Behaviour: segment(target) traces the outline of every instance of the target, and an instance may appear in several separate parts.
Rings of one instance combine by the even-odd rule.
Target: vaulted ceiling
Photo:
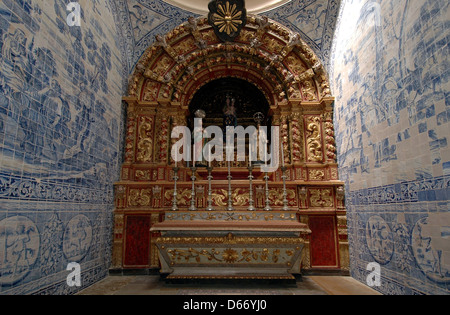
[[[249,13],[253,14],[257,14],[263,12],[268,11],[275,8],[287,3],[292,0],[245,0],[246,8]],[[211,0],[188,0],[190,1],[182,0],[163,0],[166,2],[187,10],[193,12],[200,14],[208,14],[208,5]]]
[[[199,17],[206,14],[209,0],[194,0],[190,1],[172,0],[114,0],[119,24],[123,37],[122,44],[128,75],[132,72],[135,65],[146,49],[155,42],[155,35],[164,35],[179,25],[187,21],[190,16]],[[323,65],[328,68],[330,53],[332,46],[332,42],[338,17],[341,0],[247,0],[246,2],[249,13],[256,13],[267,17],[285,26],[294,32],[300,34],[302,38],[314,51],[321,60]]]

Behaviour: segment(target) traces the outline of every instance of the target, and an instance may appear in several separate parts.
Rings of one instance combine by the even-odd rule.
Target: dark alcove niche
[[[235,102],[237,117],[237,124],[244,127],[251,125],[256,125],[253,115],[258,112],[262,112],[265,118],[261,125],[268,125],[268,115],[270,106],[264,94],[254,85],[244,80],[235,78],[228,77],[211,81],[198,90],[191,102],[189,107],[190,113],[190,125],[193,126],[194,113],[200,109],[206,113],[206,117],[203,120],[203,126],[206,127],[212,125],[223,127],[223,109],[226,105],[227,97],[234,98]]]

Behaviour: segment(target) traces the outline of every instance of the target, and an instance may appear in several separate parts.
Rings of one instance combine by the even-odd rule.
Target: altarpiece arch
[[[300,37],[283,26],[262,16],[248,15],[246,24],[233,42],[224,42],[217,37],[207,18],[191,19],[163,36],[157,36],[154,44],[147,49],[137,64],[131,77],[127,96],[123,98],[127,111],[125,150],[120,182],[115,184],[115,222],[112,270],[161,268],[155,239],[161,235],[149,229],[175,213],[170,211],[174,194],[174,163],[170,155],[172,145],[171,130],[177,126],[186,126],[193,114],[191,103],[202,88],[219,80],[244,80],[258,90],[268,104],[263,114],[270,118],[271,124],[280,127],[280,141],[286,167],[286,194],[290,210],[289,217],[306,225],[313,232],[305,237],[300,270],[340,270],[347,273],[349,266],[346,213],[344,202],[344,183],[339,181],[333,122],[334,99],[331,95],[326,71],[318,58]],[[232,164],[233,183],[231,199],[237,212],[248,210],[250,194],[245,163]],[[283,172],[280,170],[270,174],[268,195],[273,211],[260,214],[268,220],[283,208]],[[212,194],[213,206],[217,209],[226,209],[227,203],[226,165],[215,164]],[[193,199],[190,179],[192,175],[188,168],[181,166],[178,174],[177,206],[187,211]],[[197,169],[195,187],[195,207],[204,210],[208,203],[207,171]],[[265,205],[263,174],[255,173],[252,193],[256,210],[262,211]],[[246,221],[245,214],[233,219]],[[184,259],[195,258],[188,256],[178,253]]]

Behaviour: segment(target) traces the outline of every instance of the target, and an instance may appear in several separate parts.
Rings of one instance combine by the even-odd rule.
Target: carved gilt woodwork
[[[129,206],[133,207],[140,206],[150,206],[151,200],[151,190],[149,189],[130,189],[129,194],[129,203],[128,201]]]
[[[310,203],[312,207],[325,208],[332,207],[334,206],[334,202],[333,198],[332,189],[311,189],[309,190],[310,194]]]
[[[308,162],[322,162],[323,158],[323,151],[321,131],[321,121],[320,117],[314,116],[310,116],[306,118],[306,130],[307,138],[306,136],[308,155]]]
[[[153,132],[153,119],[149,117],[140,117],[139,121],[138,132],[138,136],[137,151],[136,160],[139,162],[152,162],[153,146],[153,141],[154,137]]]
[[[274,211],[253,213],[241,211],[249,206],[250,193],[246,181],[248,161],[232,163],[232,173],[240,176],[239,185],[233,186],[231,198],[236,211],[228,214],[230,221],[275,220],[296,220],[299,215],[302,223],[308,223],[309,216],[319,213],[334,216],[338,224],[336,232],[341,270],[349,270],[348,257],[347,224],[345,217],[345,192],[338,176],[335,135],[333,121],[333,104],[326,72],[318,58],[302,39],[300,35],[265,17],[247,15],[247,22],[234,42],[222,42],[216,35],[207,18],[193,18],[156,40],[143,54],[129,80],[128,96],[123,98],[127,106],[127,117],[124,150],[124,162],[121,172],[121,181],[115,186],[116,204],[112,268],[122,268],[127,245],[123,238],[126,233],[125,215],[145,214],[151,216],[151,224],[178,216],[177,212],[170,212],[174,197],[173,168],[175,164],[170,155],[171,149],[177,140],[171,138],[171,131],[178,126],[187,126],[192,101],[197,92],[208,83],[218,79],[232,77],[245,80],[258,88],[269,105],[267,112],[273,120],[272,125],[280,127],[280,143],[287,169],[287,197],[291,215],[281,218],[279,212],[283,206],[283,189],[280,171],[271,175],[269,182],[269,198]],[[228,263],[235,263],[242,260],[249,262],[279,259],[280,255],[288,256],[287,252],[256,250],[223,250],[219,253],[213,252],[195,252],[179,247],[171,253],[175,262],[179,259],[194,261],[200,256]],[[227,166],[225,162],[214,162],[212,197],[214,206],[223,209],[227,208],[228,194],[223,175]],[[191,199],[190,173],[183,163],[179,163],[176,203],[180,209],[188,209]],[[253,195],[255,208],[261,211],[265,205],[265,193],[264,182],[261,174],[255,174]],[[199,175],[196,185],[197,206],[201,209],[207,206],[207,178]],[[152,234],[149,253],[140,253],[149,257],[149,268],[158,268],[158,258],[155,241],[160,235]],[[188,215],[189,220],[210,220],[223,219],[218,212],[199,211]],[[314,248],[315,244],[305,237],[302,269],[311,269],[310,253]]]

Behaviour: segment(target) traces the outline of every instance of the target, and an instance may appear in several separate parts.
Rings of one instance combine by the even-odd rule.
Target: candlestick
[[[196,165],[195,154],[196,148],[195,139],[192,147],[192,166],[195,167]]]
[[[174,178],[173,176],[174,182],[174,189],[173,198],[172,207],[172,211],[176,211],[178,210],[177,201],[177,182],[179,178],[178,175],[179,168],[178,167],[174,167],[173,169],[174,173]]]
[[[264,153],[265,165],[267,169],[267,161],[268,163],[267,154],[267,141],[266,144],[264,148],[264,152],[265,151]]]
[[[268,172],[266,172],[264,177],[265,181],[266,189],[265,187],[266,199],[265,203],[266,205],[264,209],[266,211],[270,211],[273,209],[270,207],[269,190],[268,181],[269,179]]]
[[[206,169],[208,169],[208,187],[209,185],[208,194],[208,205],[206,209],[208,211],[213,211],[214,209],[212,203],[212,191],[211,182],[213,178],[212,173],[212,169],[214,169],[210,166]]]
[[[211,152],[209,152],[208,155],[208,167],[211,168]]]
[[[267,170],[267,141],[264,150],[265,160],[265,164],[266,170],[264,178],[265,180],[265,186],[266,199],[265,203],[266,205],[264,209],[264,210],[269,211],[273,210],[272,209],[270,206],[269,192],[269,188],[268,183],[269,178]]]
[[[282,167],[283,177],[282,175],[283,183],[283,209],[284,211],[288,211],[290,210],[288,204],[287,196],[286,181],[287,178],[286,173],[287,168],[284,166]]]
[[[191,169],[192,173],[191,180],[192,178],[192,182],[191,199],[191,205],[189,209],[191,211],[195,211],[197,210],[196,205],[195,185],[196,177],[195,175],[196,169],[194,165]]]
[[[232,197],[231,180],[232,179],[231,172],[231,162],[228,162],[228,198],[228,205],[227,209],[228,211],[232,211],[234,210],[233,205]]]
[[[249,181],[250,185],[249,190],[249,205],[248,210],[251,211],[255,211],[253,196],[253,181],[254,177],[252,173],[253,169],[253,166],[250,164],[248,168],[249,172]]]
[[[177,167],[177,165],[178,153],[176,149],[175,156],[175,167]]]

